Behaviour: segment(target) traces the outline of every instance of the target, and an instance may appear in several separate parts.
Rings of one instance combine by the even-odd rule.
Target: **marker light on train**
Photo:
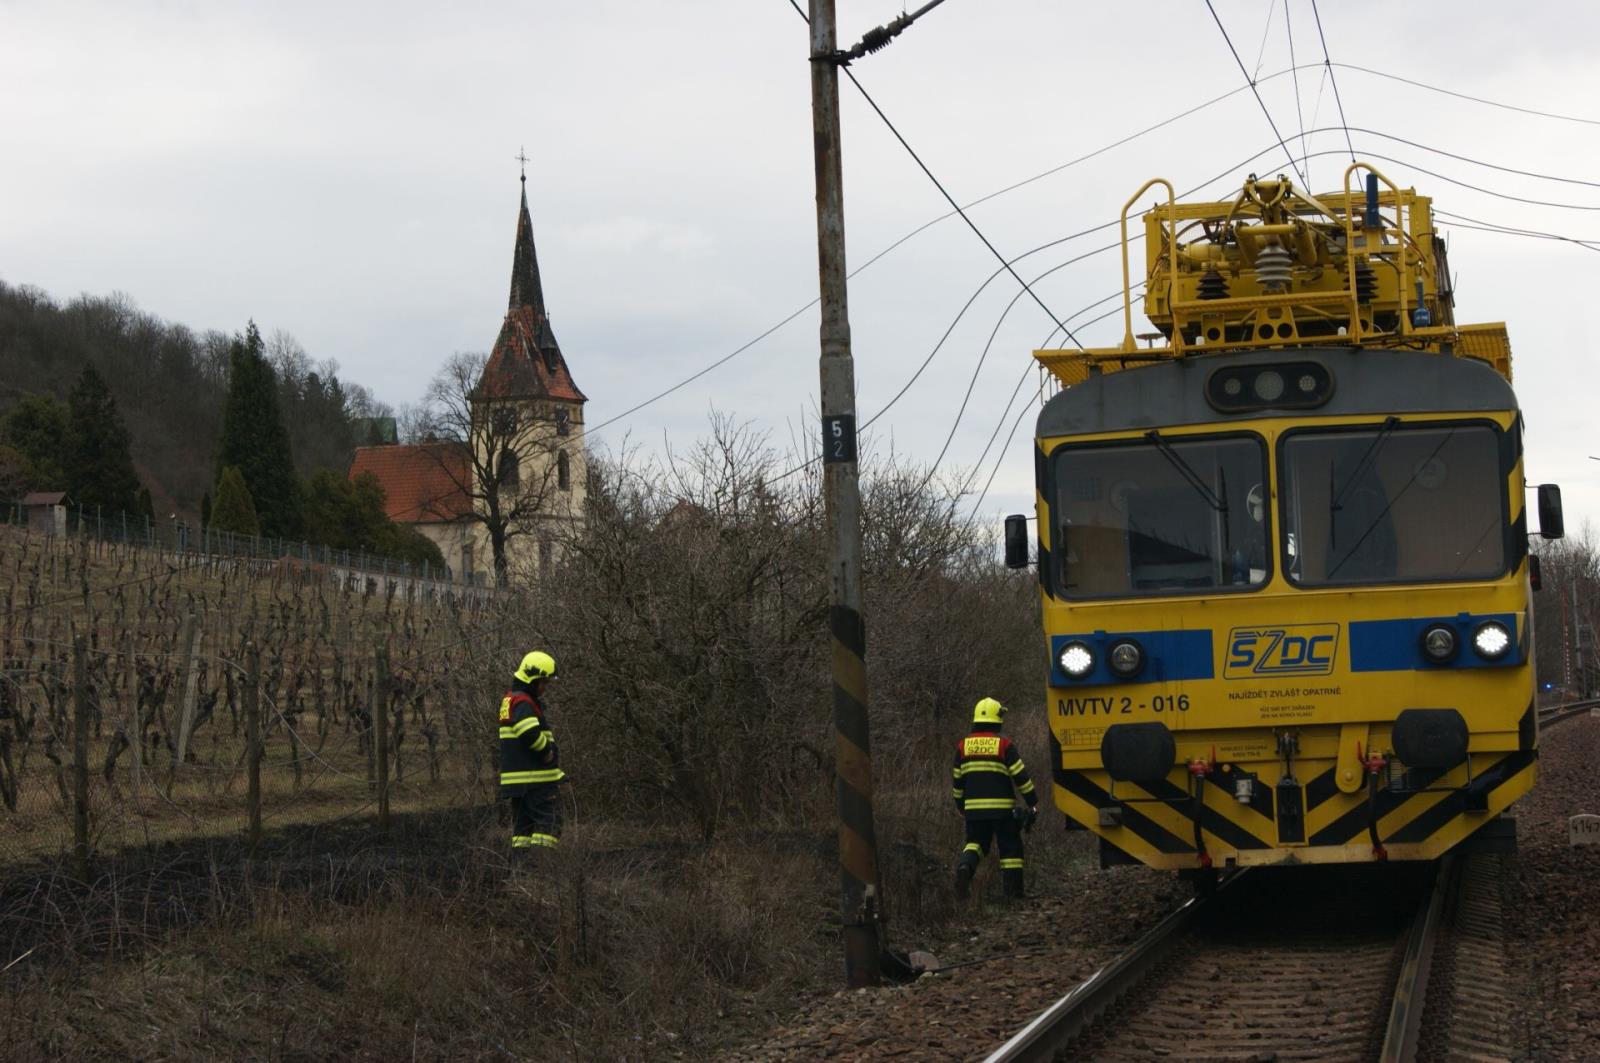
[[[1110,670],[1121,679],[1133,678],[1142,670],[1145,660],[1144,654],[1138,642],[1132,639],[1120,639],[1112,644],[1107,654],[1107,660]]]
[[[1433,664],[1446,664],[1454,659],[1459,649],[1458,640],[1455,633],[1449,626],[1442,624],[1434,624],[1425,629],[1422,636],[1422,650],[1425,657]]]
[[[1058,655],[1058,664],[1065,674],[1074,679],[1082,679],[1093,670],[1095,660],[1093,652],[1085,643],[1076,641],[1065,645]]]
[[[1279,373],[1272,370],[1263,370],[1254,378],[1254,389],[1258,398],[1264,402],[1271,403],[1281,398],[1284,392],[1284,379]]]
[[[1497,660],[1503,657],[1509,652],[1512,641],[1511,634],[1503,624],[1495,621],[1487,621],[1477,628],[1473,637],[1474,648],[1480,656],[1487,660]]]

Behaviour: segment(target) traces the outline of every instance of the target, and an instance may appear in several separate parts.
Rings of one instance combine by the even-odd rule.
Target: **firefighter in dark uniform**
[[[1006,709],[996,699],[985,697],[975,706],[971,733],[958,743],[953,769],[953,798],[965,821],[965,844],[956,868],[956,894],[966,899],[977,868],[994,839],[999,853],[1004,894],[1008,899],[1024,897],[1024,851],[1021,831],[1032,827],[1037,818],[1037,794],[1015,745],[1000,733]],[[1020,794],[1026,803],[1026,811],[1017,807],[1014,794]]]
[[[556,665],[551,655],[537,650],[524,656],[499,709],[500,783],[501,795],[511,801],[513,819],[512,846],[515,851],[556,847],[561,828],[559,786],[565,776],[560,767],[555,737],[550,728],[541,695],[547,683],[556,676]]]

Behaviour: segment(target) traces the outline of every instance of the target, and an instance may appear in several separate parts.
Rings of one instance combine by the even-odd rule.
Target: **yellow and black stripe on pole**
[[[812,83],[821,322],[820,392],[823,474],[831,590],[830,610],[841,875],[841,920],[847,984],[853,987],[877,984],[880,974],[878,929],[880,890],[873,819],[861,583],[861,530],[853,368],[848,317],[838,90],[838,54],[834,0],[810,0],[810,63]]]
[[[878,983],[880,946],[877,931],[879,885],[872,797],[872,779],[864,654],[864,625],[858,611],[836,606],[830,610],[834,713],[836,729],[836,784],[839,821],[839,848],[842,892],[841,907],[847,982],[851,987]]]

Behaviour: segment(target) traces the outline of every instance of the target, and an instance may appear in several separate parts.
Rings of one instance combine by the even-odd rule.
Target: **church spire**
[[[522,189],[519,220],[517,229],[508,309],[514,311],[524,307],[530,308],[541,318],[546,315],[526,193],[526,179],[525,166],[527,159],[524,152],[517,157],[523,166],[521,179]]]

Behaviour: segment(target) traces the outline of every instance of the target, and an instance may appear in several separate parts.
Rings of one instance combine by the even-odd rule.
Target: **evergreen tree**
[[[236,466],[254,503],[262,534],[285,538],[299,535],[301,523],[300,499],[289,439],[278,407],[278,384],[275,371],[264,356],[261,335],[252,320],[244,337],[235,337],[230,348],[230,379],[215,459],[219,488],[224,470]],[[214,516],[222,501],[219,493],[213,500]]]
[[[211,527],[216,530],[245,535],[256,535],[261,533],[257,511],[247,485],[239,467],[229,466],[224,469],[216,487],[215,498],[211,511]]]
[[[134,510],[138,503],[139,481],[134,471],[131,454],[131,436],[122,419],[110,390],[92,362],[85,364],[69,397],[68,426],[64,450],[64,462],[68,492],[75,502],[86,508],[99,506],[110,512]]]
[[[68,424],[67,410],[50,395],[28,395],[15,405],[0,426],[0,441],[9,451],[24,490],[47,491],[65,491],[68,485],[64,465]]]

